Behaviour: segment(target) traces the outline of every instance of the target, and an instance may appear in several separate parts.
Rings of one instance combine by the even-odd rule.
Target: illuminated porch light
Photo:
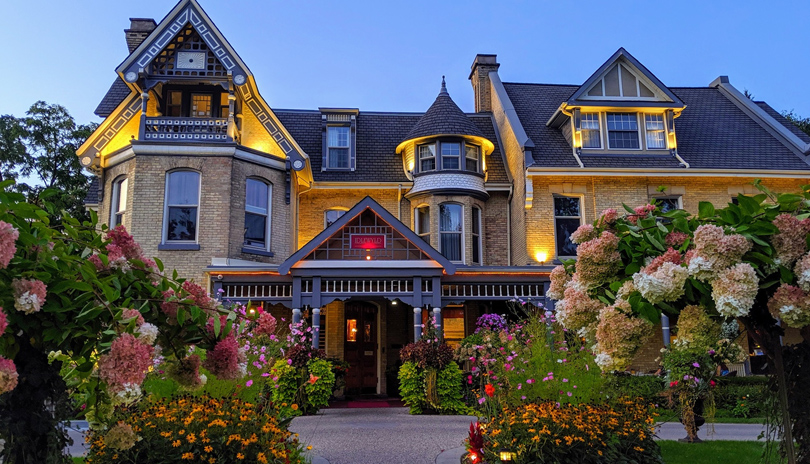
[[[366,260],[371,260],[371,256],[370,255],[366,255]]]
[[[546,262],[548,258],[548,253],[544,251],[537,251],[535,255],[535,260],[542,264]]]

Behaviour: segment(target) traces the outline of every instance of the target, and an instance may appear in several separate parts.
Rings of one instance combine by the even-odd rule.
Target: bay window
[[[449,260],[457,262],[463,261],[463,209],[460,204],[445,203],[440,205],[439,221],[440,229],[439,231],[440,235],[440,253]]]
[[[460,169],[460,161],[461,151],[459,143],[441,143],[441,161],[442,169],[447,170],[456,170]]]

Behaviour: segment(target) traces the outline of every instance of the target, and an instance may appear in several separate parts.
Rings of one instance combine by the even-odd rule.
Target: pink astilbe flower
[[[638,220],[645,218],[655,211],[656,206],[651,204],[646,204],[648,205],[639,206],[634,209],[635,214],[629,215],[627,216],[627,220],[633,224],[637,224]]]
[[[11,224],[0,220],[0,269],[6,268],[16,252],[16,241],[19,236],[19,231]]]
[[[673,231],[668,233],[665,238],[665,242],[668,246],[673,247],[680,247],[689,239],[689,235],[683,232],[677,231]]]
[[[277,323],[276,319],[268,312],[262,312],[259,316],[256,322],[256,327],[254,330],[254,335],[267,335],[269,336],[275,334]]]
[[[596,331],[596,350],[597,354],[596,362],[604,372],[616,371],[623,371],[629,366],[635,355],[653,333],[653,324],[645,319],[628,315],[632,312],[629,303],[622,301],[618,305],[605,307],[599,312],[599,321]]]
[[[552,270],[550,274],[550,285],[546,296],[555,300],[562,300],[566,285],[571,279],[571,275],[566,270],[564,266],[560,265]]]
[[[7,317],[2,307],[0,307],[0,336],[2,336],[8,326]]]
[[[783,321],[790,327],[797,328],[801,328],[810,324],[810,295],[801,288],[782,283],[768,303],[768,307],[772,316]]]
[[[583,291],[570,285],[564,292],[564,298],[558,301],[555,306],[557,319],[565,328],[585,334],[592,332],[600,310],[605,306],[601,301],[591,298]]]
[[[797,277],[797,282],[802,289],[806,291],[810,291],[810,252],[798,260],[794,268],[794,272]]]
[[[125,389],[127,384],[141,385],[151,364],[154,351],[153,347],[147,345],[131,334],[125,332],[113,341],[109,353],[101,356],[98,363],[99,378],[107,384],[112,392],[116,393]]]
[[[570,239],[573,243],[580,244],[596,238],[597,234],[595,230],[593,225],[589,224],[584,224],[580,226],[571,234]]]
[[[204,287],[191,281],[185,281],[182,285],[182,289],[189,293],[196,306],[200,307],[202,309],[211,309],[215,308],[217,304],[216,300],[212,299],[208,294]]]
[[[776,253],[776,263],[789,267],[806,252],[806,237],[810,230],[810,218],[801,220],[790,214],[779,214],[773,221],[774,226],[778,228],[778,233],[774,234],[771,240]]]
[[[213,350],[209,351],[205,360],[203,366],[218,378],[225,380],[234,380],[239,379],[242,375],[239,364],[245,362],[245,355],[240,351],[236,338],[232,336],[228,336],[216,344]]]
[[[682,258],[681,253],[670,246],[665,253],[656,257],[646,266],[641,271],[649,274],[657,271],[662,264],[667,263],[681,264]]]
[[[711,282],[712,288],[712,295],[718,312],[722,315],[728,317],[740,317],[748,315],[758,291],[759,280],[753,267],[747,263],[740,263],[719,272],[716,279]]]
[[[38,312],[45,301],[47,294],[47,290],[46,286],[42,281],[25,279],[14,279],[11,286],[15,300],[15,309],[28,314]]]
[[[688,255],[688,268],[691,276],[702,281],[712,280],[719,273],[732,265],[741,261],[743,255],[751,249],[751,243],[743,236],[736,234],[726,234],[723,229],[714,225],[706,224],[698,227],[694,233],[694,242],[695,246],[694,253]]]
[[[612,208],[608,208],[603,211],[600,215],[598,222],[599,226],[603,227],[611,224],[615,223],[618,218],[618,213],[616,209]]]
[[[18,375],[15,364],[12,360],[0,356],[0,394],[6,393],[11,391],[18,385]]]
[[[201,363],[200,357],[194,354],[178,360],[168,366],[167,371],[170,377],[184,387],[190,389],[196,389],[203,385],[199,370]]]
[[[144,325],[145,321],[141,313],[136,309],[125,309],[122,313],[122,321],[128,322],[133,319],[137,320],[136,321],[136,326]]]
[[[614,277],[622,264],[618,249],[619,237],[608,231],[604,231],[599,237],[583,243],[577,247],[576,277],[581,283],[589,288],[601,285]]]
[[[664,262],[657,266],[653,272],[646,272],[646,269],[633,275],[633,281],[635,286],[644,298],[653,304],[661,302],[673,302],[679,299],[684,294],[685,288],[685,283],[688,277],[688,270],[679,264],[671,262]]]

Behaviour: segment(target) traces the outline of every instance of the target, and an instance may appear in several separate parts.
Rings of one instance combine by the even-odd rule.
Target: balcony
[[[219,142],[224,143],[235,141],[228,133],[228,118],[205,118],[183,117],[145,117],[143,121],[141,140],[146,141],[171,142]]]

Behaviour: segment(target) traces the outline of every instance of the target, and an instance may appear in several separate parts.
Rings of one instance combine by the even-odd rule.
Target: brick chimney
[[[130,18],[131,24],[129,29],[125,29],[125,35],[128,48],[130,53],[131,53],[143,42],[156,27],[157,25],[154,19],[148,18]]]
[[[471,68],[471,72],[469,78],[471,80],[474,91],[475,107],[475,112],[489,112],[492,110],[491,97],[491,87],[489,75],[490,72],[497,72],[500,65],[497,61],[497,55],[491,54],[477,54]]]

